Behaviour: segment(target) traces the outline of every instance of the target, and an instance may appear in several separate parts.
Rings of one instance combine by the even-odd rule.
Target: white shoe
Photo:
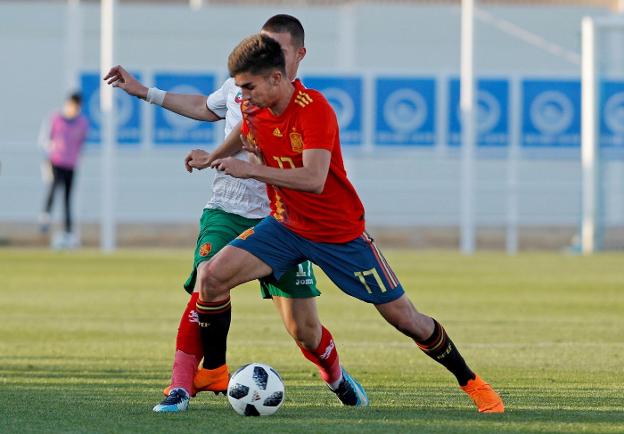
[[[73,233],[61,232],[63,233],[55,233],[51,240],[51,244],[50,247],[55,250],[73,249],[78,248],[80,244],[79,239],[77,235]]]

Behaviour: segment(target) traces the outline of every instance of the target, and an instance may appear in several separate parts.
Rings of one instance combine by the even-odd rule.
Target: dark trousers
[[[50,186],[45,207],[45,212],[50,213],[53,203],[55,190],[61,185],[63,185],[64,191],[64,221],[65,231],[69,233],[72,229],[71,208],[71,195],[74,173],[74,169],[69,169],[56,166],[52,163],[51,165],[53,176],[53,180]]]

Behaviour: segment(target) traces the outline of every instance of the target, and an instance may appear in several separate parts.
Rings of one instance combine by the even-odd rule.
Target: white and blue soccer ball
[[[234,410],[241,415],[248,416],[267,416],[273,414],[282,406],[285,396],[284,384],[278,372],[268,365],[260,363],[251,363],[240,367],[230,378],[227,391],[227,396],[230,403]]]

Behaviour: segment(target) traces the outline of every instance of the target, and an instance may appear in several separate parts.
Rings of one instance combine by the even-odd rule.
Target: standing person
[[[229,380],[229,370],[226,361],[226,339],[231,319],[231,302],[221,303],[217,309],[210,303],[203,303],[198,300],[203,282],[199,277],[207,263],[219,250],[250,227],[256,224],[270,212],[266,184],[253,180],[241,180],[222,173],[215,177],[211,199],[205,207],[201,219],[192,272],[184,286],[191,295],[179,325],[170,387],[165,388],[166,398],[153,409],[157,412],[185,411],[188,407],[189,397],[199,391],[224,392]],[[294,339],[305,357],[316,365],[323,379],[344,405],[365,406],[369,402],[363,388],[340,366],[338,354],[332,335],[320,322],[314,297],[320,295],[310,262],[304,262],[294,265],[279,281],[261,282],[261,291],[264,298],[272,298],[288,332]],[[240,105],[241,91],[230,78],[219,89],[208,96],[175,94],[143,86],[122,67],[117,65],[103,79],[129,93],[177,113],[197,120],[214,121],[226,118],[226,136],[241,119]],[[262,26],[262,33],[278,41],[286,61],[288,78],[295,79],[299,64],[306,54],[304,43],[304,30],[298,19],[289,15],[275,15]],[[211,321],[208,327],[219,330],[218,338],[202,343],[198,326],[209,324],[200,320],[204,312],[218,313],[218,318]],[[210,161],[224,155],[220,147],[211,154],[204,154]],[[240,152],[235,156],[243,162],[247,159],[247,152]],[[197,368],[203,356],[202,368]]]
[[[42,141],[47,154],[49,164],[52,174],[52,180],[49,185],[48,193],[44,205],[44,209],[40,217],[41,229],[44,233],[48,231],[51,220],[50,214],[53,204],[56,189],[62,185],[64,193],[64,232],[60,240],[60,247],[75,247],[77,242],[76,236],[73,232],[73,225],[71,209],[71,198],[74,176],[80,152],[85,142],[89,126],[87,118],[81,113],[82,99],[80,93],[73,93],[66,99],[62,112],[54,114],[50,120],[49,129]]]
[[[297,80],[293,82],[287,78],[281,49],[274,40],[260,34],[246,38],[231,53],[228,60],[230,74],[243,92],[243,122],[233,130],[233,135],[240,131],[245,139],[238,142],[239,149],[254,149],[262,158],[265,165],[254,164],[230,157],[212,161],[210,166],[239,179],[255,179],[269,184],[272,215],[234,240],[213,257],[197,278],[203,281],[198,303],[209,304],[213,310],[199,313],[199,323],[208,323],[219,317],[219,311],[228,305],[230,290],[241,283],[262,277],[277,279],[299,262],[309,260],[317,264],[342,291],[360,300],[373,304],[385,320],[413,340],[423,352],[449,370],[456,378],[462,390],[472,398],[479,412],[496,413],[504,412],[504,403],[492,387],[471,370],[442,326],[436,320],[417,311],[405,293],[398,279],[381,253],[365,230],[364,208],[344,169],[339,140],[339,131],[335,114],[327,101],[320,92],[306,88]],[[224,338],[228,331],[201,327],[201,336],[205,343]],[[207,168],[205,158],[187,160],[189,168]]]

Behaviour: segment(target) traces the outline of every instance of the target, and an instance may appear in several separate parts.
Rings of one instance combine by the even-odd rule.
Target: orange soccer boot
[[[226,364],[214,369],[210,369],[200,368],[195,375],[193,385],[196,392],[203,391],[211,391],[218,395],[219,393],[226,394],[229,381],[229,370],[227,364]]]
[[[469,380],[465,386],[461,386],[462,390],[467,393],[474,402],[477,407],[479,412],[484,413],[503,413],[505,409],[504,404],[501,398],[491,386],[477,375],[475,375],[475,380]]]
[[[195,397],[198,392],[207,391],[212,391],[217,395],[220,393],[226,394],[229,378],[229,370],[226,364],[225,364],[220,367],[212,370],[201,368],[199,368],[196,372],[190,393],[191,397]],[[168,396],[173,386],[169,385],[163,391],[164,396]]]

